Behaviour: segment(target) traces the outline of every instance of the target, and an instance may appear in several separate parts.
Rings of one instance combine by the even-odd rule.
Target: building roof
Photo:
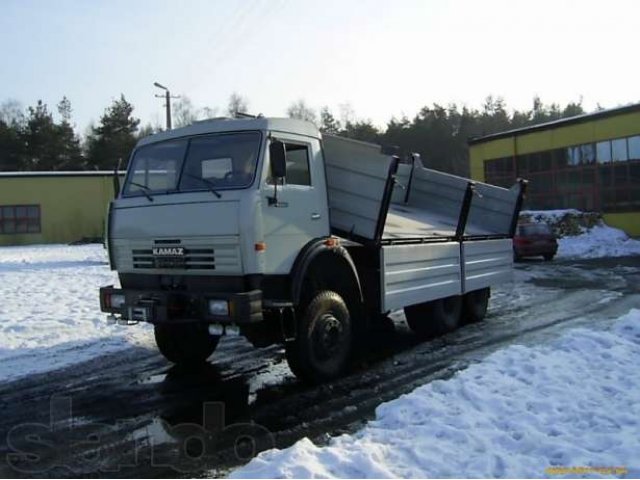
[[[17,177],[90,177],[113,176],[114,171],[10,171],[8,172],[0,172],[0,178]],[[119,171],[119,175],[125,175],[127,171]]]
[[[468,141],[468,145],[473,145],[534,132],[542,131],[601,119],[628,113],[640,112],[640,103],[623,106],[580,115],[526,127],[520,128],[479,137],[473,138]]]
[[[278,131],[292,133],[296,133],[315,138],[320,138],[320,134],[318,129],[313,123],[297,119],[285,118],[274,118],[259,117],[255,118],[242,118],[238,119],[222,118],[217,118],[195,122],[188,126],[161,132],[141,139],[138,143],[139,146],[166,140],[188,136],[224,132],[251,131]]]

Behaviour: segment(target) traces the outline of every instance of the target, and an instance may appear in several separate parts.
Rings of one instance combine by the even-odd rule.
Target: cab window
[[[311,182],[309,162],[309,147],[306,145],[284,142],[287,160],[286,161],[287,167],[285,183],[291,185],[311,186]],[[267,183],[273,185],[273,179],[269,171]]]

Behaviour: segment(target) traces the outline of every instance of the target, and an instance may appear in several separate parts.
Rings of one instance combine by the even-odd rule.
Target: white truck
[[[404,309],[409,327],[424,338],[452,330],[465,321],[478,321],[485,316],[491,287],[512,277],[512,239],[526,184],[521,180],[509,190],[424,168],[417,154],[405,159],[383,154],[380,146],[320,133],[313,124],[299,120],[257,117],[249,119],[213,119],[140,139],[132,154],[122,190],[109,207],[106,238],[111,268],[119,273],[120,289],[112,286],[100,288],[101,309],[120,323],[152,322],[158,349],[169,361],[180,364],[204,363],[214,351],[222,335],[244,334],[255,347],[283,342],[290,367],[296,375],[310,382],[326,381],[343,373],[358,346],[364,345],[367,329],[390,311]]]

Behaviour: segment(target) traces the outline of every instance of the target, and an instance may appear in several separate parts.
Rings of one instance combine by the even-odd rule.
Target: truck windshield
[[[123,191],[125,196],[175,191],[214,190],[247,187],[252,183],[255,174],[260,146],[261,136],[259,132],[243,132],[241,133],[218,134],[161,142],[140,147],[135,151]]]
[[[216,189],[235,188],[240,188],[248,186],[252,183],[256,169],[261,139],[260,132],[243,132],[245,133],[220,134],[191,138],[187,156],[179,185],[179,191],[208,189],[207,184]]]
[[[134,154],[126,184],[123,191],[124,195],[151,194],[158,192],[164,192],[175,189],[178,176],[188,142],[185,138],[180,140],[163,142],[149,145],[138,148]]]

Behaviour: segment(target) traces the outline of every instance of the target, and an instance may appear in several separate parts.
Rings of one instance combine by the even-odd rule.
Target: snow
[[[286,449],[263,452],[248,464],[232,472],[231,478],[388,477],[412,478],[421,477],[448,477],[475,478],[500,477],[527,478],[575,476],[616,476],[626,472],[633,477],[640,475],[640,368],[640,310],[634,309],[617,320],[606,330],[575,329],[545,345],[529,347],[514,345],[493,354],[450,379],[435,381],[378,407],[375,419],[355,434],[336,437],[325,446],[316,446],[307,438]]]
[[[578,235],[558,238],[557,258],[590,258],[613,257],[636,255],[640,255],[640,241],[630,238],[624,231],[611,227],[601,221],[591,228],[581,227],[582,233]],[[568,215],[578,217],[585,214],[581,211],[573,209],[563,210],[523,211],[521,215],[526,215],[531,221],[539,223],[546,223],[552,226],[556,224]]]
[[[604,225],[597,225],[585,231],[580,235],[566,237],[559,239],[559,243],[558,256],[570,258],[576,257],[583,258],[617,257],[619,256],[640,255],[640,241],[629,238],[626,233],[621,230]]]
[[[2,280],[0,290],[0,380],[14,379],[28,374],[39,373],[62,367],[134,345],[153,346],[149,325],[126,327],[107,324],[99,306],[98,287],[118,283],[117,275],[109,269],[105,251],[101,245],[65,246],[60,244],[48,246],[10,247],[0,247],[0,276]]]

